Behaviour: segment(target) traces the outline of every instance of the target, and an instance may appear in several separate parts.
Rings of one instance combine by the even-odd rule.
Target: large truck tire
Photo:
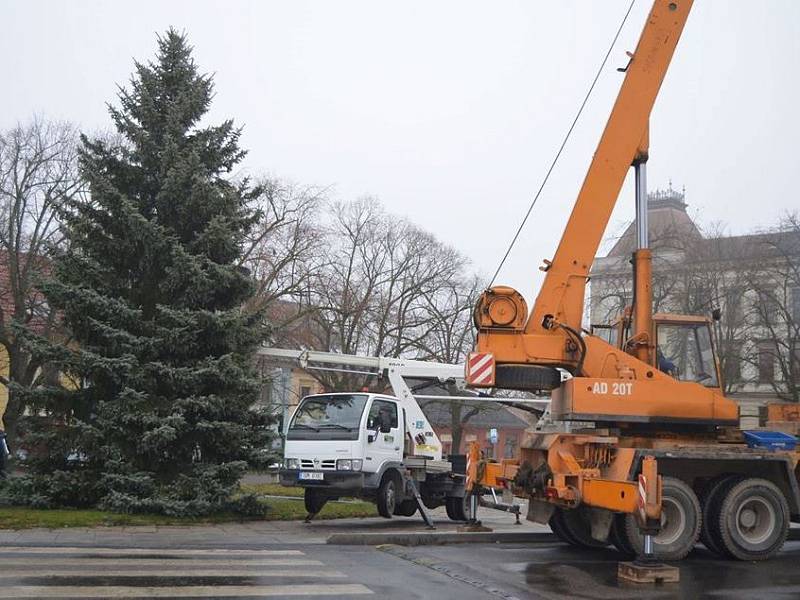
[[[548,524],[556,537],[561,541],[572,546],[579,546],[578,541],[572,537],[570,533],[565,526],[562,511],[560,508],[556,508],[548,522]]]
[[[443,504],[441,500],[421,493],[421,496],[423,504],[427,509],[431,510],[435,509],[439,507]]]
[[[376,501],[378,512],[384,518],[390,519],[394,513],[397,502],[397,484],[391,474],[387,473],[383,477],[382,481],[378,489],[377,494]]]
[[[454,521],[468,521],[470,517],[469,500],[469,494],[462,497],[450,496],[446,497],[445,504],[446,511],[448,518]]]
[[[717,555],[724,556],[725,552],[720,540],[719,523],[719,508],[725,496],[731,487],[743,479],[743,477],[732,475],[724,475],[710,481],[706,486],[700,496],[702,511],[702,520],[701,531],[699,540],[708,549]]]
[[[418,509],[416,499],[412,499],[414,498],[404,500],[395,506],[394,515],[408,517],[412,516],[416,513]]]
[[[625,524],[626,522],[626,515],[620,513],[615,515],[609,534],[609,542],[626,558],[634,558],[636,554],[635,550],[628,537]]]
[[[328,498],[319,490],[314,488],[304,488],[304,502],[305,508],[308,514],[315,515],[320,512],[327,502]]]
[[[718,521],[719,540],[722,548],[726,554],[739,560],[755,561],[768,559],[778,553],[783,546],[788,535],[790,518],[788,502],[778,487],[768,480],[757,478],[749,478],[738,481],[727,490],[715,516]]]
[[[702,520],[702,513],[699,500],[690,486],[678,479],[664,476],[663,483],[661,532],[653,538],[654,554],[656,558],[668,561],[677,561],[688,555],[699,538]],[[627,536],[637,556],[644,555],[644,536],[639,530],[637,519],[632,515],[627,515],[625,524]]]
[[[591,526],[588,515],[585,510],[580,508],[574,509],[566,509],[556,508],[550,520],[550,524],[551,528],[559,539],[573,546],[587,548],[601,548],[606,546],[606,543],[595,539],[591,536]]]

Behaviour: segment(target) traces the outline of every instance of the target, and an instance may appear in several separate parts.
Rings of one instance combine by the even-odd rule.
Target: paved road
[[[486,598],[549,600],[574,599],[635,600],[640,598],[666,600],[692,598],[751,600],[795,600],[800,597],[800,542],[789,542],[779,556],[767,563],[746,563],[719,559],[700,546],[680,564],[681,583],[658,586],[645,586],[618,582],[616,576],[618,556],[613,550],[577,550],[557,542],[550,544],[507,545],[479,544],[392,549],[405,560],[430,565],[454,578],[466,578],[483,586]]]
[[[0,599],[15,598],[286,598],[320,597],[331,600],[367,597],[408,599],[453,598],[476,600],[486,597],[481,589],[456,581],[445,575],[370,547],[336,547],[320,545],[302,547],[237,549],[114,548],[87,546],[70,547],[10,546],[0,550]]]
[[[325,545],[327,535],[357,528],[365,532],[419,530],[419,522],[412,519],[370,519],[314,523],[254,523],[204,527],[112,528],[52,530],[0,531],[0,598],[291,598],[295,597],[350,598],[469,600],[501,598],[507,600],[580,598],[608,600],[632,600],[638,598],[740,598],[779,599],[800,598],[800,542],[789,542],[781,556],[767,563],[720,561],[699,547],[681,566],[681,584],[656,588],[619,584],[615,576],[618,557],[613,551],[578,551],[555,541],[535,544],[470,544],[411,548]],[[515,531],[535,531],[532,525],[511,526],[507,518],[497,524]],[[450,527],[445,521],[439,522],[441,530]]]

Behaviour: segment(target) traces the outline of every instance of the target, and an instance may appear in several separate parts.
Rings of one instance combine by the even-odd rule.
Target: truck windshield
[[[359,428],[362,415],[368,396],[364,394],[337,394],[314,396],[306,398],[302,401],[293,418],[287,433],[287,439],[358,439]]]

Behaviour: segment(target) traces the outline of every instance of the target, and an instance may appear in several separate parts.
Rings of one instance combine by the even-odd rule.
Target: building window
[[[503,457],[507,459],[514,458],[517,453],[517,435],[507,435],[505,439]]]
[[[311,394],[311,387],[306,385],[301,385],[300,388],[300,394],[299,394],[301,399]]]
[[[791,312],[792,318],[796,323],[800,323],[800,287],[796,287],[792,289],[792,308]]]
[[[758,292],[758,298],[756,307],[756,311],[759,318],[760,323],[767,326],[775,324],[778,319],[779,311],[779,303],[776,297],[776,289],[766,289]]]
[[[734,326],[742,321],[744,316],[742,304],[742,299],[744,292],[741,288],[730,288],[725,291],[725,306],[724,317],[726,322],[734,325]]]
[[[758,348],[758,379],[759,383],[770,383],[774,382],[775,376],[775,355],[772,346],[768,343],[761,343]]]
[[[729,384],[741,381],[742,377],[741,370],[741,358],[737,355],[732,354],[724,358],[724,372],[725,382]]]

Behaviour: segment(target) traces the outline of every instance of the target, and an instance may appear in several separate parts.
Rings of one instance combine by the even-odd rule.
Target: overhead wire
[[[568,141],[588,101],[629,16],[636,0],[631,0],[630,4],[627,9],[607,51],[570,126],[565,135],[532,201],[496,270],[488,286],[491,287],[499,274],[524,227]]]

